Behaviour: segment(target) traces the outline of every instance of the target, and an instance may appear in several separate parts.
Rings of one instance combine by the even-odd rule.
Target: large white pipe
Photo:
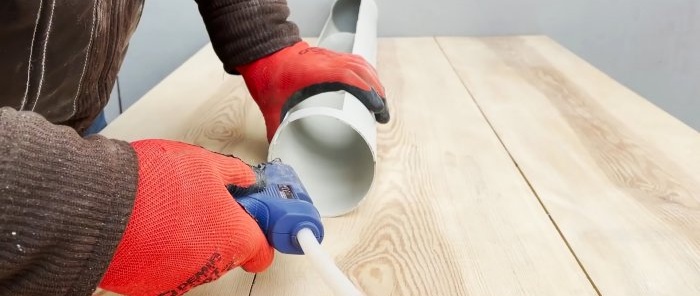
[[[321,215],[326,217],[342,215],[356,208],[370,189],[374,179],[376,159],[376,124],[374,116],[358,99],[346,92],[329,92],[310,97],[290,110],[285,116],[271,142],[268,156],[270,160],[279,158],[293,167],[309,193]],[[372,65],[376,65],[377,33],[377,6],[372,0],[338,0],[334,4],[330,15],[319,38],[318,46],[340,52],[352,53],[362,56]]]

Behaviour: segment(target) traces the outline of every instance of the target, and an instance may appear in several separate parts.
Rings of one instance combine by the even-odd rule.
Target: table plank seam
[[[249,291],[248,296],[251,296],[253,292],[258,274],[259,273],[255,273],[253,276],[253,280],[251,282]]]
[[[545,205],[537,191],[536,191],[516,160],[489,119],[479,103],[475,98],[475,96],[468,86],[461,77],[445,52],[443,46],[436,36],[432,36],[446,60],[447,59],[453,72],[459,77],[460,82],[463,86],[476,106],[482,116],[506,152],[508,156],[515,166],[518,172],[526,183],[532,193],[533,194],[560,236],[570,253],[572,255],[589,282],[595,291],[597,295],[602,295],[599,289],[586,269],[582,262],[576,254],[565,236]]]

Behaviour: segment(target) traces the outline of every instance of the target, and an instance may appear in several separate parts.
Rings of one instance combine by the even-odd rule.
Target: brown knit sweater
[[[0,3],[0,295],[88,295],[95,289],[107,267],[122,235],[131,212],[138,181],[137,157],[128,143],[97,136],[81,137],[80,133],[87,128],[106,103],[131,35],[140,15],[144,0],[7,0]],[[216,52],[228,73],[235,74],[234,67],[253,61],[300,40],[296,26],[287,20],[289,12],[285,0],[196,0]]]

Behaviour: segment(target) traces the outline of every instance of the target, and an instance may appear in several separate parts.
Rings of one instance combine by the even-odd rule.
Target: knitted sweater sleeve
[[[287,20],[289,13],[289,9],[285,0],[195,0],[197,3],[215,52],[224,65],[224,69],[230,74],[238,74],[234,67],[246,64],[273,53],[283,48],[291,45],[301,40],[297,25]]]
[[[99,136],[82,138],[71,128],[51,124],[42,117],[33,112],[18,112],[11,108],[0,108],[0,295],[88,295],[95,289],[107,267],[121,238],[132,209],[138,178],[138,166],[135,154],[128,143],[112,140]]]

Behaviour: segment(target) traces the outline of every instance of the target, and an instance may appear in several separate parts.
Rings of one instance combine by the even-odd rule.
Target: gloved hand
[[[139,179],[134,208],[122,239],[110,264],[99,286],[104,289],[127,295],[179,295],[198,285],[215,280],[234,267],[241,266],[249,272],[258,272],[268,268],[273,258],[273,250],[257,224],[233,198],[229,193],[226,186],[239,186],[238,190],[257,192],[264,187],[262,176],[240,159],[219,154],[188,144],[164,140],[144,140],[131,143],[138,157],[139,167]]]
[[[268,141],[271,140],[283,117],[287,111],[300,102],[311,96],[325,92],[344,90],[358,98],[370,111],[374,112],[376,120],[381,123],[387,123],[390,118],[385,99],[385,91],[379,80],[375,69],[360,56],[332,51],[316,47],[310,47],[307,43],[302,41],[236,69],[243,76],[249,91],[261,110],[266,124]]]

